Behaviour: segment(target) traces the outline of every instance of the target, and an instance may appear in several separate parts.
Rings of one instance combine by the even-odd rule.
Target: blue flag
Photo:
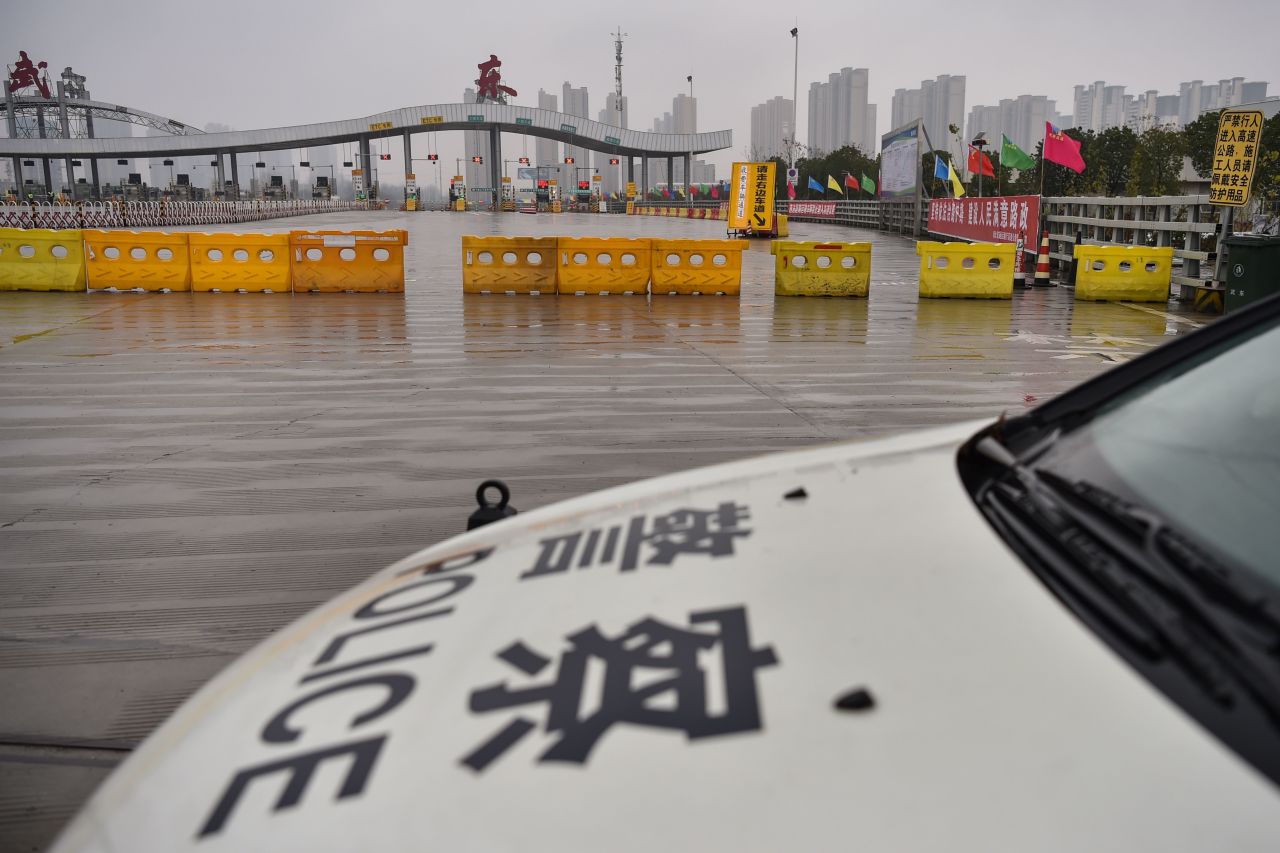
[[[814,190],[825,193],[824,187],[817,181],[812,177],[808,177],[808,189]]]
[[[940,156],[935,154],[935,165],[934,176],[936,179],[949,180],[949,168],[947,163],[941,160]]]

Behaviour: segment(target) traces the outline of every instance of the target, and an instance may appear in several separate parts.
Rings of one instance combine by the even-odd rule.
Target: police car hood
[[[198,691],[112,775],[61,838],[57,850],[145,851],[416,850],[1132,850],[1275,850],[1278,793],[1126,666],[1051,596],[982,520],[956,474],[956,450],[977,423],[875,441],[814,448],[659,478],[529,512],[435,546],[402,561],[280,631]]]

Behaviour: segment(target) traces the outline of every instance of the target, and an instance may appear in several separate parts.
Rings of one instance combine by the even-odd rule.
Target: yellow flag
[[[947,164],[948,170],[948,177],[953,187],[954,195],[956,198],[963,197],[966,193],[963,185],[949,161]]]
[[[839,183],[837,183],[833,177],[829,175],[828,178],[827,187],[842,195],[843,195],[843,190]]]

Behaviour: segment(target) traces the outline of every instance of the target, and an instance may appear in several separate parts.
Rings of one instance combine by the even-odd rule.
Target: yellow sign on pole
[[[627,199],[634,199],[637,194],[636,184],[633,180],[626,183],[625,194]]]
[[[1214,152],[1210,190],[1210,204],[1243,208],[1249,202],[1252,182],[1258,161],[1263,122],[1263,112],[1254,110],[1226,110],[1221,113]]]
[[[772,231],[774,221],[775,163],[771,162],[734,162],[731,171],[730,197],[728,227],[735,230],[749,229],[755,232]]]

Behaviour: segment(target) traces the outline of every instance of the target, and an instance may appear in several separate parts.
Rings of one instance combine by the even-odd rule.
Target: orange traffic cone
[[[1037,265],[1034,277],[1034,285],[1040,287],[1049,287],[1053,286],[1050,279],[1049,258],[1050,247],[1049,240],[1049,233],[1046,228],[1043,232],[1037,261]]]

